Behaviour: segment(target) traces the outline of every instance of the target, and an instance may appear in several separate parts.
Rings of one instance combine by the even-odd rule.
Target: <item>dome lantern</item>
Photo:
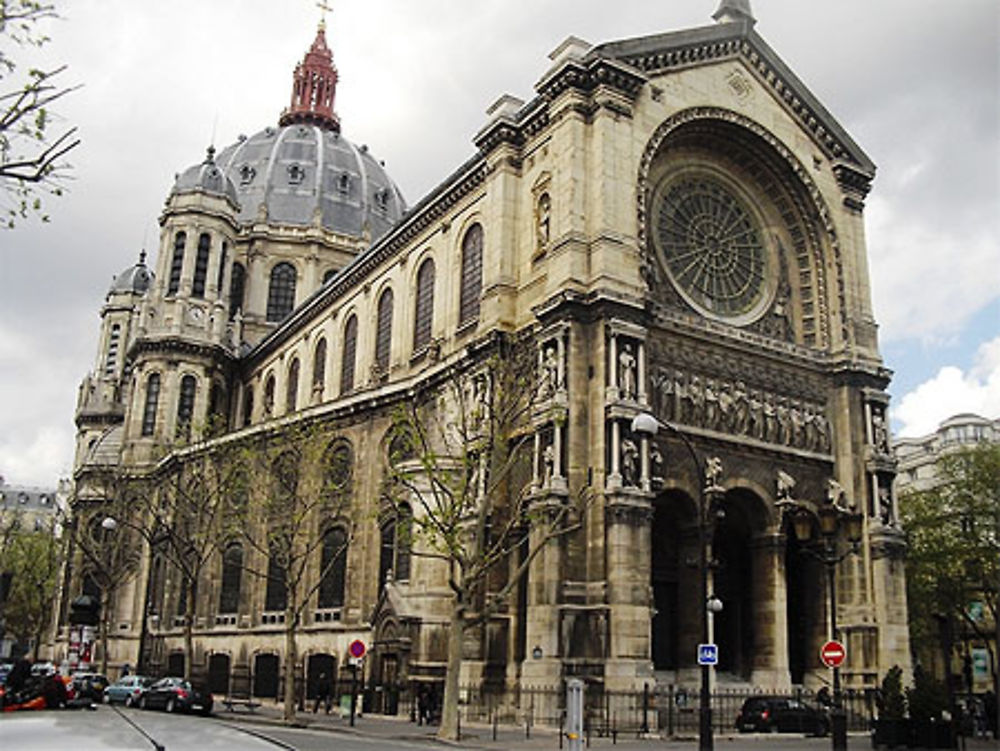
[[[332,60],[332,53],[327,45],[325,37],[325,22],[321,21],[315,38],[309,50],[305,55],[302,62],[297,64],[293,76],[293,85],[290,105],[282,114],[279,121],[280,126],[299,123],[314,124],[325,130],[339,132],[340,128],[339,118],[334,111],[334,104],[338,74]]]

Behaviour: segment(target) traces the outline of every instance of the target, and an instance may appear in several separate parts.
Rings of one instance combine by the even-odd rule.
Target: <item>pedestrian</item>
[[[330,680],[325,672],[321,672],[318,678],[316,686],[316,695],[313,713],[317,713],[321,702],[324,704],[326,714],[330,713],[332,697],[332,688]]]
[[[418,686],[416,694],[417,714],[417,722],[418,726],[423,725],[426,717],[427,695],[426,686],[421,682]]]
[[[817,701],[823,708],[829,708],[832,704],[829,688],[826,686],[822,686],[815,696]]]

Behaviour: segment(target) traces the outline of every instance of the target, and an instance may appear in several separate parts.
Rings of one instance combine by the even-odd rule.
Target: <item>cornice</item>
[[[235,356],[227,349],[219,345],[201,343],[175,336],[161,338],[141,337],[130,348],[126,357],[126,362],[134,362],[140,354],[181,354],[218,360],[222,360],[227,366],[235,361]]]

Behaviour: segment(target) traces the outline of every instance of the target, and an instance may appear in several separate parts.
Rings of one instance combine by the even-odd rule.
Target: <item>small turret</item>
[[[753,16],[749,0],[722,0],[719,7],[712,17],[717,23],[748,22],[751,26],[755,24],[756,20]]]
[[[293,85],[290,106],[282,114],[279,121],[280,126],[299,123],[316,125],[325,130],[340,132],[340,121],[334,110],[334,103],[338,78],[338,73],[332,61],[332,54],[326,43],[325,34],[325,23],[321,22],[315,39],[302,61],[296,66],[293,76]]]

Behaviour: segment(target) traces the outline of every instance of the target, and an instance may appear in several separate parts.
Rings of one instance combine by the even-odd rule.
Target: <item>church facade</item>
[[[449,590],[431,565],[389,536],[381,502],[392,407],[420,388],[433,388],[446,370],[474,362],[482,343],[501,334],[522,337],[538,350],[558,417],[536,427],[533,492],[544,501],[591,489],[594,499],[581,530],[547,548],[533,563],[507,608],[465,644],[464,679],[555,686],[571,674],[623,691],[654,681],[695,686],[702,607],[697,570],[705,479],[718,485],[711,520],[709,586],[723,608],[711,618],[722,677],[763,688],[816,687],[828,679],[817,655],[830,630],[824,570],[793,540],[783,510],[790,501],[813,511],[829,502],[864,514],[862,543],[837,566],[838,628],[849,654],[843,673],[846,687],[872,687],[892,664],[909,665],[902,538],[893,507],[894,466],[886,433],[889,377],[879,353],[868,275],[863,205],[876,169],[868,157],[759,35],[747,2],[723,1],[709,26],[593,45],[571,37],[553,52],[529,102],[501,96],[474,138],[476,154],[410,208],[376,157],[343,137],[334,105],[337,75],[322,27],[294,76],[292,101],[277,123],[180,173],[165,205],[155,265],[140,263],[117,276],[103,308],[97,365],[80,388],[75,502],[99,500],[87,477],[111,466],[140,474],[185,456],[168,448],[179,430],[220,420],[225,428],[204,447],[319,420],[343,448],[357,520],[336,592],[307,609],[297,640],[301,675],[343,669],[352,640],[367,644],[366,681],[383,686],[442,679]],[[285,640],[262,582],[227,575],[223,554],[198,587],[192,665],[220,693],[234,687],[275,696]],[[115,600],[109,656],[113,664],[142,664],[149,672],[174,672],[184,648],[175,579],[155,571],[149,555]],[[633,429],[634,418],[647,412],[669,428],[652,435]],[[80,593],[79,575],[70,577],[64,600]],[[56,657],[69,649],[63,624]]]

